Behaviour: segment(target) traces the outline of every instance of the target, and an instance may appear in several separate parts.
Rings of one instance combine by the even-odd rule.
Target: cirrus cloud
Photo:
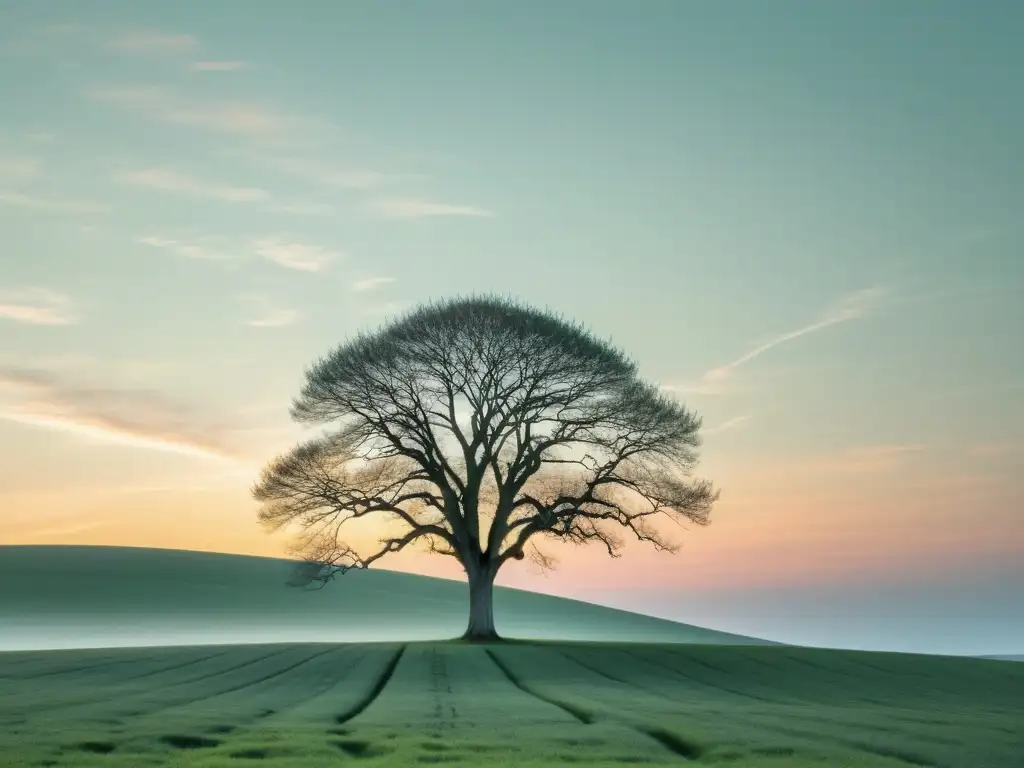
[[[397,278],[389,277],[371,277],[355,281],[351,287],[354,292],[367,292],[372,291],[384,285],[395,282]]]
[[[774,348],[782,344],[839,324],[867,317],[873,313],[888,291],[880,285],[851,292],[841,297],[826,308],[815,321],[793,330],[775,335],[761,342],[731,362],[706,371],[698,382],[687,385],[661,385],[661,389],[667,392],[712,395],[721,393],[735,370]]]
[[[227,202],[261,202],[270,198],[269,193],[263,189],[228,186],[207,182],[168,168],[155,167],[136,171],[121,173],[116,178],[124,183],[201,199],[212,199]]]
[[[494,213],[489,210],[473,206],[461,204],[451,204],[418,199],[402,198],[382,198],[366,203],[366,209],[377,215],[387,218],[394,218],[407,219],[433,217],[493,217]]]
[[[122,34],[108,41],[108,49],[122,53],[150,55],[173,55],[191,52],[200,46],[197,37],[186,34],[171,34],[154,31],[137,30]]]
[[[269,261],[285,268],[301,271],[314,272],[321,272],[332,262],[341,257],[340,253],[328,250],[319,246],[290,242],[282,238],[264,238],[254,242],[253,247],[256,253]]]
[[[0,319],[6,319],[23,324],[52,326],[71,325],[80,322],[80,315],[75,311],[73,302],[67,295],[44,288],[34,287],[12,291],[0,291]]]

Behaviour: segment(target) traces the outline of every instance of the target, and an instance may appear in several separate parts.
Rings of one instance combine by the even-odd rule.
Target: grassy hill
[[[351,572],[320,590],[301,591],[284,585],[293,565],[289,560],[183,551],[139,548],[73,546],[1,546],[0,551],[0,649],[278,642],[351,642],[440,639],[460,635],[466,622],[467,598],[465,583],[381,570]],[[575,601],[499,587],[494,598],[498,631],[508,637],[663,642],[747,644],[763,641]]]

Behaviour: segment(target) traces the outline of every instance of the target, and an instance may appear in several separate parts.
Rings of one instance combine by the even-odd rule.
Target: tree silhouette
[[[548,568],[554,561],[535,546],[539,540],[602,544],[612,558],[619,556],[621,530],[664,551],[677,548],[650,523],[659,515],[706,525],[717,493],[707,481],[693,479],[701,419],[639,378],[636,365],[615,348],[556,315],[490,296],[448,300],[423,306],[374,333],[361,334],[311,365],[290,413],[298,423],[331,425],[331,429],[267,464],[252,493],[263,504],[258,516],[271,530],[296,529],[301,562],[292,579],[294,585],[322,584],[352,568],[364,568],[415,543],[437,554],[456,558],[466,570],[471,598],[466,639],[496,640],[492,597],[495,576],[506,561],[524,558],[529,544],[532,560]],[[344,542],[341,528],[351,520],[369,517],[389,522],[390,532],[373,552],[359,553]]]

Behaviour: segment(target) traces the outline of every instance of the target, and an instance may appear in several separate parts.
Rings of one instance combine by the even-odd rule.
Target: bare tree
[[[296,529],[302,562],[293,579],[294,585],[320,585],[351,568],[366,568],[383,557],[415,544],[457,559],[467,572],[470,600],[467,640],[496,639],[492,599],[494,578],[505,561],[525,558],[528,544],[534,561],[551,568],[552,559],[535,546],[540,540],[602,544],[612,558],[619,556],[621,530],[664,551],[677,548],[651,524],[658,516],[706,525],[717,494],[710,483],[690,476],[698,458],[700,418],[638,377],[637,366],[618,350],[558,316],[493,296],[450,300],[424,306],[374,333],[357,336],[311,366],[290,413],[295,421],[334,427],[269,464],[253,489],[263,523],[273,530]],[[374,552],[361,554],[343,542],[341,528],[352,520],[369,517],[389,523],[389,533]]]

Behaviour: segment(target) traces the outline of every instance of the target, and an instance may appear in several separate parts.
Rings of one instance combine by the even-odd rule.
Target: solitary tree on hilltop
[[[357,336],[311,366],[290,413],[295,421],[334,427],[267,465],[252,493],[263,505],[258,516],[271,530],[298,528],[301,559],[292,584],[321,584],[352,568],[366,568],[383,557],[418,543],[461,562],[468,577],[470,600],[467,640],[496,639],[492,598],[495,576],[506,561],[527,556],[548,568],[552,561],[534,545],[540,540],[603,544],[612,558],[619,555],[621,530],[664,551],[676,549],[651,523],[659,515],[706,525],[717,494],[710,483],[690,476],[698,460],[700,418],[638,377],[637,366],[617,349],[555,315],[498,297],[453,299],[421,307],[376,332]],[[343,542],[341,529],[349,520],[370,517],[391,522],[391,532],[373,552],[359,553]]]

